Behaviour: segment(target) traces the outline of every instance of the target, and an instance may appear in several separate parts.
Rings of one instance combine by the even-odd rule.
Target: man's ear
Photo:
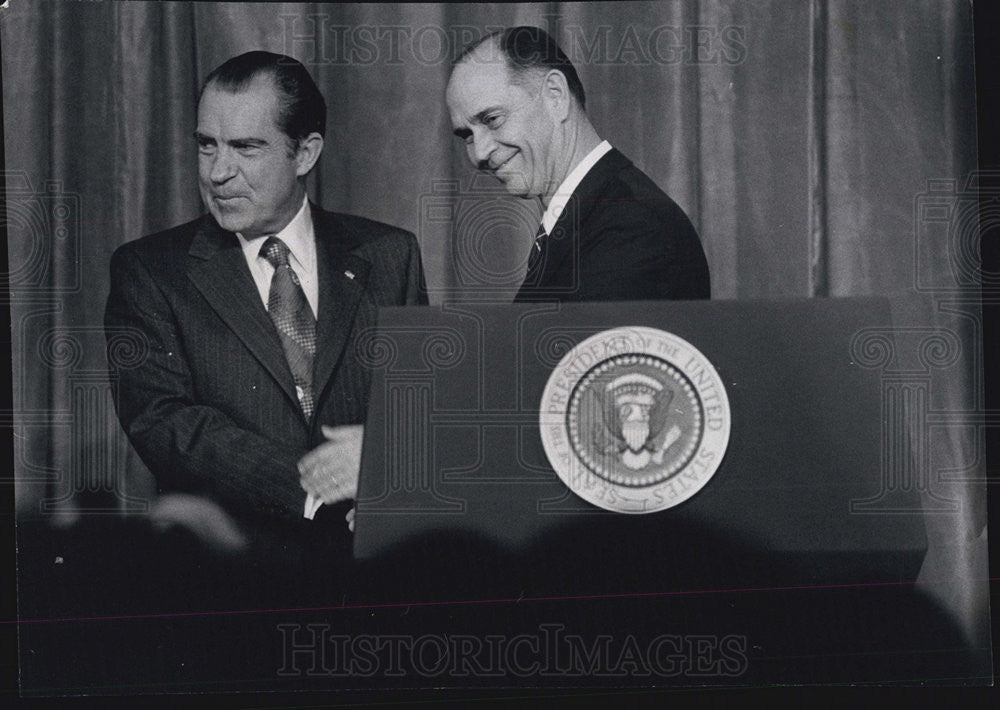
[[[299,141],[296,157],[297,165],[296,172],[297,176],[301,177],[307,175],[316,163],[322,151],[324,144],[324,139],[319,133],[313,132],[303,139]]]
[[[545,104],[550,114],[555,121],[561,123],[568,118],[572,99],[565,76],[560,70],[552,69],[544,76],[541,86],[541,90]]]

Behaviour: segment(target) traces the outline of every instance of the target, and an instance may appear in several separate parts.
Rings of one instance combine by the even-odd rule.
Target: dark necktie
[[[298,276],[289,265],[289,248],[277,237],[269,237],[263,245],[260,253],[275,269],[271,282],[268,301],[268,311],[280,337],[281,343],[299,393],[300,404],[307,420],[311,418],[314,406],[312,384],[313,363],[316,347],[316,321],[302,288]]]
[[[542,268],[544,264],[544,256],[547,243],[547,234],[545,230],[544,225],[540,225],[533,245],[529,255],[527,272],[524,281],[524,285],[535,286],[540,276]]]

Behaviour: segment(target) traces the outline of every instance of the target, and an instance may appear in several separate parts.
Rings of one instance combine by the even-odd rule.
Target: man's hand
[[[327,440],[305,455],[298,463],[298,469],[300,473],[300,484],[305,491],[326,504],[332,504],[344,500],[354,499],[356,495],[364,428],[362,424],[336,427],[322,426],[322,431]]]

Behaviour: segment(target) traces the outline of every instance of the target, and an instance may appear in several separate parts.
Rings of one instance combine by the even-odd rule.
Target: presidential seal
[[[545,452],[555,471],[571,490],[588,502],[611,511],[642,514],[669,508],[687,500],[705,486],[720,465],[730,437],[730,408],[723,382],[709,360],[690,343],[670,333],[647,327],[624,327],[601,332],[578,344],[563,357],[549,377],[540,406],[540,429]]]

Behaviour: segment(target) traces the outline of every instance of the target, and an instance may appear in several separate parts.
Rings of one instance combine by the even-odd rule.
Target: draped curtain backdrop
[[[327,144],[309,186],[320,205],[396,224],[419,235],[433,304],[479,297],[484,290],[510,296],[516,288],[540,213],[530,202],[496,197],[495,186],[475,181],[461,142],[452,135],[444,98],[451,57],[468,41],[502,25],[532,24],[551,30],[577,65],[588,94],[588,112],[599,133],[628,156],[684,208],[703,239],[715,298],[819,297],[898,293],[914,287],[915,202],[933,180],[963,180],[975,167],[974,87],[971,4],[958,1],[728,0],[682,2],[387,5],[80,3],[13,0],[0,14],[14,377],[15,447],[19,515],[48,514],[70,522],[80,513],[143,513],[153,489],[148,474],[124,476],[138,464],[114,418],[102,328],[109,256],[123,242],[190,220],[203,211],[196,184],[196,93],[203,76],[227,58],[255,48],[290,54],[304,62],[329,101]],[[923,256],[931,278],[949,269],[945,243],[934,243]],[[115,355],[127,362],[127,341]]]

